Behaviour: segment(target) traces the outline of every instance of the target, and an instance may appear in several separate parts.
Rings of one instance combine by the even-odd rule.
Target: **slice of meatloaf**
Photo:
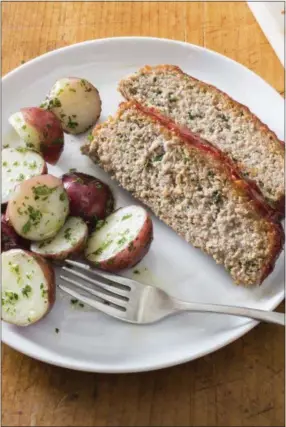
[[[153,67],[146,66],[134,74],[121,81],[119,85],[119,91],[128,100],[134,100],[146,106],[155,108],[162,114],[170,118],[180,126],[186,127],[208,141],[228,155],[237,165],[245,177],[254,181],[268,203],[283,216],[285,203],[284,174],[284,159],[285,147],[282,141],[246,107],[233,100],[226,94],[214,87],[183,73],[178,67],[169,65],[161,65]]]
[[[187,136],[163,126],[159,118],[152,115],[150,111],[133,102],[122,104],[116,116],[95,127],[92,142],[83,148],[83,152],[87,154],[134,196],[151,208],[154,213],[187,241],[210,255],[227,269],[236,283],[247,286],[260,284],[271,271],[283,245],[283,228],[267,216],[268,212],[264,205],[254,198],[246,183],[238,177],[230,162],[221,158],[222,154],[199,138]]]

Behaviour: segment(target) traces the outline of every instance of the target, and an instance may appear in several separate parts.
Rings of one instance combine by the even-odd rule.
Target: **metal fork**
[[[249,308],[223,305],[188,302],[180,300],[169,295],[163,290],[150,285],[146,285],[131,279],[117,275],[104,272],[92,268],[88,265],[78,262],[70,260],[65,260],[67,266],[62,266],[62,271],[67,272],[69,276],[61,274],[60,278],[65,282],[73,286],[67,286],[62,284],[58,284],[59,288],[74,298],[86,304],[111,316],[126,322],[138,324],[146,324],[155,322],[168,316],[182,311],[201,312],[207,312],[225,314],[250,318],[266,322],[273,323],[285,326],[285,316],[283,313],[273,312]],[[74,287],[84,291],[79,293]],[[81,280],[74,280],[71,276]],[[82,274],[82,270],[88,274]]]

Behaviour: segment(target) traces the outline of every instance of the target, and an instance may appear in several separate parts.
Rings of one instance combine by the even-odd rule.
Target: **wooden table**
[[[282,328],[266,325],[260,325],[243,338],[216,353],[184,365],[160,371],[140,374],[118,375],[88,374],[53,367],[31,359],[3,345],[2,424],[9,426],[197,426],[284,426],[284,332]],[[281,65],[245,3],[147,2],[76,2],[72,3],[64,2],[8,2],[2,4],[3,45],[2,50],[2,70],[5,74],[25,61],[51,50],[86,40],[112,36],[135,35],[162,37],[183,40],[215,50],[232,58],[245,65],[261,76],[282,94],[284,90],[284,73]],[[284,311],[284,304],[279,308]]]

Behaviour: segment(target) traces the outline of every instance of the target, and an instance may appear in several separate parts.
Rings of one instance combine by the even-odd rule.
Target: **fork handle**
[[[174,303],[174,308],[180,311],[207,312],[225,314],[250,318],[257,320],[280,325],[285,327],[285,314],[283,313],[274,312],[263,310],[241,307],[223,305],[211,304],[200,303],[186,302],[178,299],[172,298]]]

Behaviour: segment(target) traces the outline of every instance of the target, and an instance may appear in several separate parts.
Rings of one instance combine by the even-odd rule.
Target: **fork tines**
[[[62,270],[68,273],[68,276],[64,275],[60,275],[60,278],[64,281],[73,286],[73,288],[60,284],[57,286],[61,289],[73,297],[83,302],[109,314],[115,316],[119,314],[119,310],[121,311],[120,318],[126,310],[126,305],[129,300],[129,294],[132,287],[132,282],[130,279],[96,270],[85,264],[76,261],[66,260],[66,262],[69,266],[63,266]],[[89,274],[84,274],[76,270],[75,268],[86,271]],[[77,292],[74,287],[83,290],[85,294]],[[75,280],[69,276],[74,276],[80,280]],[[86,286],[86,282],[90,283],[93,286]],[[87,293],[91,296],[86,296]]]

